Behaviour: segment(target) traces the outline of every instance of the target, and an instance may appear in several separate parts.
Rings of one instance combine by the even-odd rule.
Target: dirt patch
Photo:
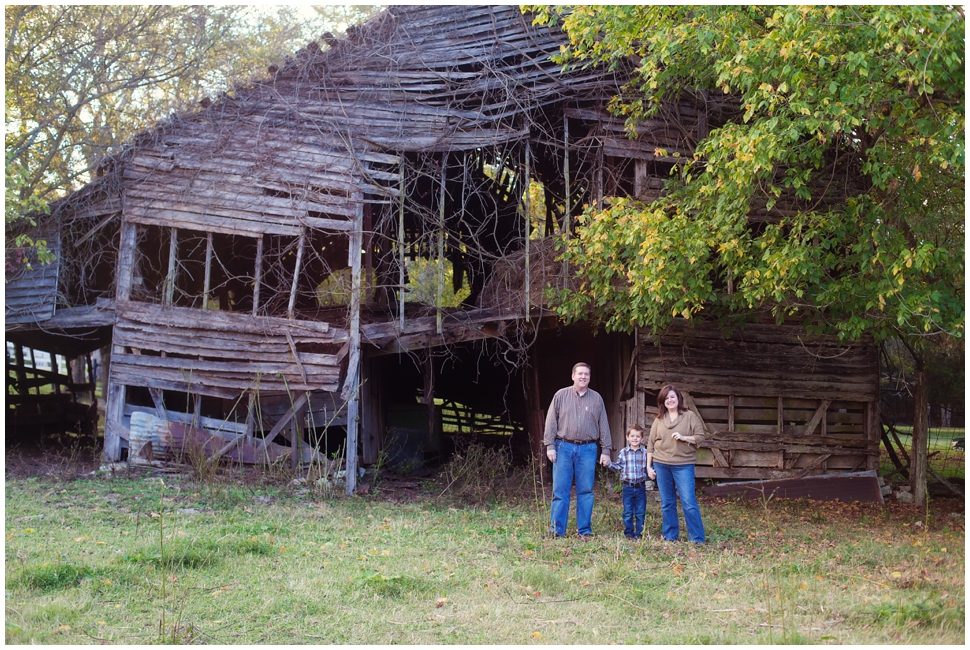
[[[101,449],[93,445],[89,439],[73,439],[68,437],[63,440],[58,439],[44,440],[38,443],[17,443],[5,445],[5,477],[10,478],[25,478],[37,476],[49,476],[67,479],[76,478],[94,471],[100,467]]]

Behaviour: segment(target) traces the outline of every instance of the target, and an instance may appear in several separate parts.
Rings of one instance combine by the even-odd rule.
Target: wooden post
[[[784,418],[783,401],[783,397],[779,396],[777,398],[777,433],[780,435],[784,434]]]
[[[126,389],[124,385],[119,384],[110,378],[110,369],[107,389],[106,406],[105,431],[104,435],[105,439],[102,457],[105,462],[118,462],[121,457],[121,434],[123,430],[124,405]]]
[[[362,289],[366,296],[365,302],[372,304],[376,293],[374,290],[373,255],[373,247],[372,243],[373,237],[372,209],[370,203],[365,203],[363,207],[363,234],[362,238],[363,252]]]
[[[22,345],[15,344],[15,349],[16,369],[18,385],[18,392],[22,400],[29,394],[29,390],[27,386],[27,378],[26,373],[25,358]]]
[[[524,246],[525,252],[524,286],[525,312],[525,317],[529,319],[531,312],[530,279],[530,235],[531,223],[530,200],[531,168],[531,153],[529,140],[525,144],[525,171],[523,201],[524,232],[525,238]]]
[[[728,432],[734,432],[735,428],[735,396],[732,394],[728,396]]]
[[[115,462],[120,460],[122,435],[125,430],[124,423],[124,404],[126,397],[126,387],[114,380],[111,371],[111,358],[115,352],[121,354],[125,350],[120,346],[109,345],[105,347],[102,356],[102,371],[105,377],[104,386],[106,409],[105,418],[104,444],[102,457],[105,462]],[[130,299],[134,270],[135,251],[137,243],[137,226],[123,218],[121,226],[118,259],[116,303],[123,303]],[[124,214],[125,195],[123,191],[122,196],[122,211]]]
[[[356,202],[355,228],[350,237],[349,263],[351,267],[352,281],[350,306],[348,367],[342,397],[347,400],[347,419],[346,474],[346,494],[352,494],[356,488],[358,460],[357,449],[359,431],[360,383],[360,310],[361,288],[361,255],[363,212],[363,194],[358,192],[355,196]]]
[[[118,302],[124,302],[130,299],[133,278],[135,251],[137,240],[137,225],[123,220],[120,231],[119,256],[117,278],[117,289],[116,298]]]
[[[207,235],[207,241],[205,263],[202,307],[203,311],[208,309],[209,296],[211,284],[211,266],[213,250],[213,235],[210,231]]]
[[[55,394],[61,394],[60,377],[60,370],[56,353],[50,351],[49,353],[51,368],[53,388]]]
[[[246,443],[253,443],[256,421],[256,395],[255,391],[251,390],[248,393],[248,398],[246,424],[246,428],[245,433]]]
[[[566,242],[570,239],[571,223],[571,198],[570,177],[569,154],[569,129],[568,116],[564,115],[564,185],[565,189],[564,206],[565,213],[563,223],[563,231]],[[563,263],[563,288],[568,289],[568,263],[564,258]]]
[[[405,162],[403,154],[400,156],[399,203],[398,242],[399,264],[399,274],[398,297],[399,319],[400,330],[403,332],[404,328],[405,310],[405,279],[406,261],[405,238]]]
[[[253,303],[252,312],[253,316],[257,315],[260,302],[260,288],[262,272],[262,264],[264,249],[264,240],[262,234],[257,239],[257,247],[255,265]]]
[[[35,356],[35,352],[32,347],[28,347],[31,362],[32,376],[34,380],[34,390],[37,395],[41,394],[40,393],[40,384],[36,381],[39,377]]]
[[[305,245],[306,235],[304,230],[302,230],[298,239],[298,246],[288,305],[288,318],[293,319],[295,311],[295,304]]]
[[[601,140],[597,150],[597,165],[595,177],[596,199],[596,207],[601,210],[603,206],[604,186],[604,170],[605,160],[604,147]]]
[[[434,365],[430,348],[425,350],[424,389],[424,397],[428,413],[428,431],[429,435],[428,440],[433,442],[435,429],[435,398]]]
[[[880,413],[880,400],[875,400],[868,403],[866,409],[866,436],[870,444],[870,448],[878,451],[880,442],[883,436]],[[866,470],[877,470],[879,465],[879,459],[878,455],[868,454]]]
[[[170,232],[169,259],[167,274],[164,283],[164,299],[163,304],[170,306],[173,304],[177,270],[177,248],[178,244],[176,227],[171,227]]]
[[[444,244],[445,222],[445,209],[448,151],[442,153],[441,182],[439,208],[438,240],[437,244],[438,266],[436,293],[436,330],[437,334],[442,334],[442,307],[444,283]]]

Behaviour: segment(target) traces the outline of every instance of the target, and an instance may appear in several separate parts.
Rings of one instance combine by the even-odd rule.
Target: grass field
[[[619,495],[600,486],[594,516],[594,540],[544,538],[548,514],[541,492],[526,489],[480,506],[453,501],[440,483],[427,483],[420,499],[394,503],[387,487],[367,496],[332,498],[284,482],[230,481],[219,477],[206,484],[171,477],[125,476],[67,481],[50,478],[6,479],[5,505],[6,643],[11,644],[274,643],[415,644],[742,643],[961,644],[965,642],[964,518],[962,501],[936,500],[928,513],[895,503],[884,506],[796,501],[741,502],[701,498],[709,542],[706,546],[660,542],[658,505],[648,503],[646,539],[636,544],[623,539]]]
[[[931,427],[928,436],[928,465],[946,478],[965,478],[965,450],[954,449],[953,444],[954,439],[965,438],[965,428],[943,428]],[[900,426],[896,428],[900,442],[908,452],[912,446],[912,426]],[[885,475],[894,468],[883,447],[880,465],[880,475]]]

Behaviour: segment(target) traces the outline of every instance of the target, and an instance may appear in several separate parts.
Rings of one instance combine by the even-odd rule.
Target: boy
[[[646,500],[645,491],[645,485],[647,478],[646,464],[647,460],[645,447],[641,447],[643,436],[643,429],[637,424],[630,426],[626,434],[628,446],[619,451],[617,460],[609,464],[609,469],[621,472],[620,476],[623,487],[622,493],[624,510],[623,517],[626,538],[634,540],[641,540],[644,521]]]

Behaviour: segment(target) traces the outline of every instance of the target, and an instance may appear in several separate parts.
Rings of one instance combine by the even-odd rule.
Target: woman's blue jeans
[[[644,523],[646,501],[645,490],[645,484],[641,484],[636,486],[624,485],[622,489],[624,533],[628,537],[641,537],[643,529]]]
[[[684,465],[669,465],[654,461],[653,468],[656,473],[656,480],[661,502],[662,526],[662,536],[665,540],[676,541],[679,536],[679,527],[677,511],[677,498],[679,497],[687,530],[688,538],[691,542],[704,543],[706,539],[695,492],[695,468],[694,464]]]
[[[578,444],[569,443],[558,438],[555,442],[556,461],[553,465],[553,495],[551,513],[551,532],[558,536],[565,535],[569,512],[572,484],[576,484],[576,515],[578,534],[583,535],[592,534],[591,519],[594,500],[593,489],[597,456],[597,442]]]

